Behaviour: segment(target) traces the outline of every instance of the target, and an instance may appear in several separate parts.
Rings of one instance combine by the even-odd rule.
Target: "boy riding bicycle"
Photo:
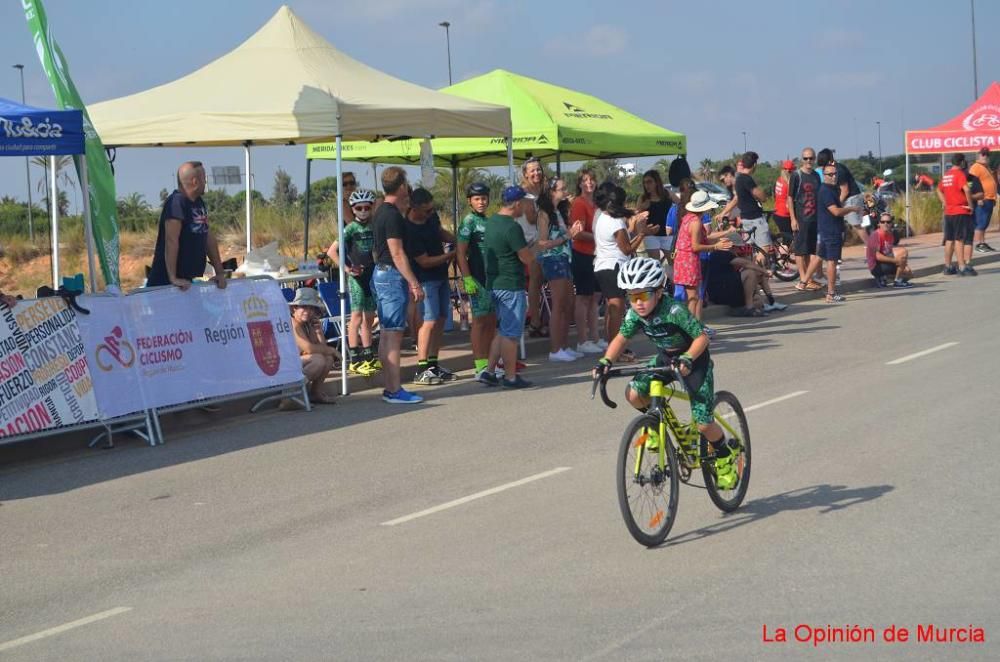
[[[700,432],[712,446],[714,452],[718,487],[729,490],[737,483],[738,477],[735,466],[736,455],[730,452],[722,427],[714,421],[714,403],[713,366],[708,349],[709,339],[702,324],[684,306],[663,294],[665,279],[661,264],[650,258],[633,258],[622,266],[618,275],[618,286],[626,292],[631,306],[617,334],[594,370],[595,379],[609,371],[613,362],[625,349],[630,339],[641,329],[661,352],[650,362],[649,367],[663,366],[662,357],[675,364],[689,394],[692,416]],[[650,404],[650,374],[639,374],[627,385],[626,396],[632,406],[644,412]],[[652,437],[646,448],[656,449],[661,440]]]

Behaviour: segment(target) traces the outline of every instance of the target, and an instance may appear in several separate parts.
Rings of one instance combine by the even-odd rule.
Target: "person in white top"
[[[658,225],[647,226],[648,210],[632,215],[624,206],[626,195],[625,190],[611,182],[605,182],[596,191],[594,199],[598,212],[594,225],[595,252],[594,271],[598,286],[607,300],[606,321],[606,334],[609,339],[616,336],[621,325],[625,307],[625,294],[617,285],[618,268],[633,256],[646,237],[658,231]]]

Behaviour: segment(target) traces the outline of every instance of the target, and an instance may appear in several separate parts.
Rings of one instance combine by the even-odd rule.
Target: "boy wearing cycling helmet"
[[[618,286],[627,293],[630,306],[619,331],[594,370],[595,379],[607,372],[615,360],[625,349],[630,339],[641,330],[661,352],[649,363],[650,367],[665,365],[663,360],[675,362],[689,395],[693,420],[697,423],[699,431],[711,444],[716,456],[715,464],[718,488],[730,489],[736,485],[738,477],[735,468],[736,455],[731,453],[722,428],[714,419],[714,403],[713,366],[708,349],[709,339],[702,324],[689,312],[687,306],[663,295],[665,279],[660,261],[636,257],[625,263],[618,273]],[[626,396],[632,406],[644,412],[651,402],[649,393],[651,377],[640,373],[627,385]],[[646,449],[657,450],[660,440],[651,437]]]
[[[486,275],[484,252],[482,246],[487,220],[485,213],[489,205],[490,189],[485,183],[475,182],[468,186],[466,192],[471,211],[462,221],[459,227],[457,241],[457,262],[463,278],[464,289],[470,300],[472,320],[470,337],[477,381],[493,386],[498,385],[498,380],[487,369],[490,346],[496,334],[497,323],[495,310],[490,290],[485,289]]]
[[[376,305],[371,285],[374,261],[372,255],[374,236],[370,223],[375,197],[372,191],[358,189],[350,195],[349,202],[354,218],[344,229],[345,268],[349,275],[348,279],[351,313],[348,326],[349,372],[367,377],[373,376],[382,368],[372,349],[372,331],[375,315]],[[334,241],[328,253],[336,265],[339,259],[338,242]],[[359,340],[363,348],[358,349]]]

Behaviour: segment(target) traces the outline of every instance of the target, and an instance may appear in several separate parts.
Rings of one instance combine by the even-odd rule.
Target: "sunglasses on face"
[[[801,157],[803,161],[814,161],[816,157],[812,156],[804,156],[802,157]]]
[[[372,205],[366,204],[362,205],[357,205],[353,206],[353,209],[357,211],[371,211],[372,207]]]
[[[637,292],[628,294],[628,297],[631,303],[647,302],[651,300],[655,294],[655,290],[651,289],[648,289]]]

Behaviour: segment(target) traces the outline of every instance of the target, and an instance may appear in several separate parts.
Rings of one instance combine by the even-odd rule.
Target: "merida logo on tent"
[[[984,105],[977,108],[963,119],[962,125],[965,130],[972,131],[981,129],[992,130],[996,130],[1000,129],[1000,106],[992,105]]]
[[[566,117],[582,119],[613,119],[612,115],[608,114],[593,113],[589,113],[582,108],[573,104],[564,101],[563,104],[567,110],[564,114]]]

